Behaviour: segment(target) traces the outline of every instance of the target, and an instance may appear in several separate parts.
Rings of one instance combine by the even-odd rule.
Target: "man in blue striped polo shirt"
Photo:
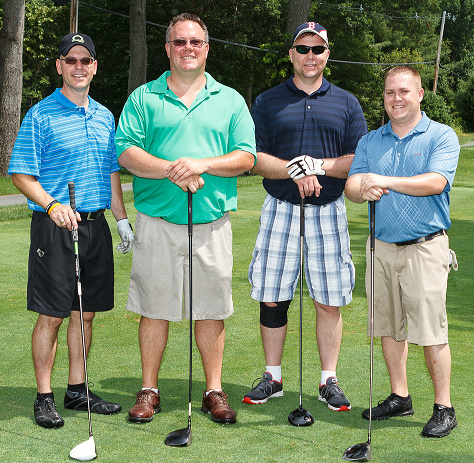
[[[357,142],[368,130],[359,101],[351,94],[329,83],[322,75],[330,53],[327,31],[314,21],[300,25],[294,35],[289,54],[295,73],[284,83],[259,95],[252,109],[256,130],[257,164],[252,171],[264,177],[263,184],[267,194],[262,210],[258,235],[249,270],[249,279],[252,285],[251,297],[260,302],[260,326],[266,362],[265,371],[261,380],[243,399],[244,403],[256,404],[265,403],[269,398],[283,395],[281,363],[287,328],[287,312],[298,282],[300,261],[299,252],[299,210],[300,198],[305,198],[305,274],[309,292],[316,310],[316,333],[321,366],[318,398],[327,403],[331,410],[349,410],[351,406],[337,380],[336,369],[342,337],[342,321],[340,307],[351,302],[355,276],[351,255],[343,190]]]
[[[423,346],[425,360],[434,386],[434,403],[432,416],[422,430],[424,437],[446,437],[458,424],[450,396],[451,356],[448,340],[448,328],[446,300],[450,256],[449,241],[446,231],[452,226],[449,214],[449,196],[458,163],[460,148],[457,136],[453,129],[430,119],[419,109],[424,93],[419,72],[410,66],[396,66],[385,73],[384,107],[390,119],[387,124],[363,137],[358,145],[346,185],[347,198],[355,202],[376,201],[374,280],[374,336],[380,336],[382,348],[390,378],[391,394],[372,409],[372,419],[383,420],[396,416],[413,416],[414,410],[408,388],[407,371],[408,343]],[[370,272],[366,277],[366,289],[370,292]],[[370,410],[366,409],[361,415],[369,420]],[[368,272],[370,270],[370,253],[367,249]]]
[[[35,420],[38,425],[49,428],[64,426],[64,421],[56,410],[51,384],[51,377],[58,341],[58,332],[64,318],[69,317],[67,340],[69,352],[69,379],[64,401],[65,409],[87,410],[79,303],[76,287],[75,254],[70,230],[78,228],[86,349],[89,353],[92,334],[92,321],[96,312],[112,310],[114,303],[114,273],[111,235],[103,211],[111,207],[122,240],[117,249],[125,253],[132,248],[134,239],[123,202],[120,178],[114,143],[115,128],[113,114],[88,96],[91,81],[97,70],[96,51],[91,39],[83,33],[67,34],[60,43],[56,68],[63,81],[62,87],[30,109],[23,120],[12,154],[9,170],[13,182],[28,199],[29,208],[33,210],[29,261],[27,303],[28,309],[39,314],[32,336],[32,353],[38,392],[34,407]],[[91,412],[103,414],[112,414],[121,411],[120,405],[107,402],[91,392],[90,397]],[[75,215],[69,204],[68,181],[75,181],[77,211]]]

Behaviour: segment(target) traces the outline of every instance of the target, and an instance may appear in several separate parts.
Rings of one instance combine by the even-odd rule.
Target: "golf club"
[[[187,428],[176,430],[169,433],[166,437],[165,444],[169,446],[182,447],[191,445],[192,441],[191,424],[191,412],[192,390],[192,346],[193,336],[192,313],[193,308],[192,305],[192,242],[193,229],[192,208],[192,194],[190,190],[188,190],[188,230],[189,264],[189,392],[188,415],[188,424]]]
[[[299,397],[299,407],[290,413],[287,420],[294,426],[309,426],[313,424],[314,420],[310,412],[302,407],[302,332],[303,302],[303,283],[304,261],[304,225],[305,227],[304,218],[304,205],[305,201],[303,197],[300,200],[300,283],[300,327],[299,340],[300,344],[299,361],[300,374]]]
[[[97,457],[95,444],[92,432],[90,403],[88,381],[87,365],[85,341],[84,326],[82,300],[82,289],[80,277],[79,255],[78,246],[78,229],[72,229],[72,236],[74,244],[75,260],[75,268],[77,280],[77,287],[79,304],[82,340],[84,368],[87,402],[88,417],[89,427],[89,439],[86,441],[74,447],[70,452],[70,457],[76,460],[83,461],[89,461]],[[76,214],[75,197],[75,185],[72,181],[68,183],[70,200],[70,204],[74,214]]]
[[[364,443],[357,444],[346,449],[343,455],[343,460],[348,461],[370,461],[372,457],[371,432],[372,420],[372,400],[373,378],[373,357],[374,335],[374,262],[375,240],[375,202],[370,200],[369,207],[370,248],[370,361],[369,414],[368,441]]]

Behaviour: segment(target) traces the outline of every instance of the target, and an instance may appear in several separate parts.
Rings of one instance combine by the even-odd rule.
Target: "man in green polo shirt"
[[[204,69],[209,49],[208,29],[197,16],[185,13],[173,18],[167,30],[165,48],[170,61],[170,69],[159,78],[136,89],[129,97],[121,115],[115,139],[119,163],[133,174],[133,190],[137,212],[136,227],[136,242],[133,258],[127,309],[141,315],[139,333],[143,380],[135,405],[128,413],[131,422],[148,422],[161,410],[158,386],[158,373],[168,337],[169,322],[190,318],[187,302],[183,315],[183,293],[187,285],[184,277],[188,263],[187,204],[187,190],[193,192],[193,286],[199,289],[193,292],[193,314],[196,342],[201,354],[206,380],[206,389],[203,394],[202,411],[209,414],[214,422],[235,423],[237,413],[227,404],[227,397],[222,390],[221,375],[225,335],[224,322],[233,312],[231,292],[232,274],[232,235],[228,212],[237,208],[237,175],[250,170],[256,162],[256,154],[253,122],[244,100],[237,92],[216,82]]]

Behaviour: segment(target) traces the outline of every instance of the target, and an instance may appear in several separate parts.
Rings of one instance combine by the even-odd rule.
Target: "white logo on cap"
[[[76,35],[72,37],[71,41],[73,42],[84,43],[84,39],[83,37],[79,35]]]
[[[307,27],[311,29],[315,29],[316,27],[316,23],[312,22],[308,22],[307,25]]]

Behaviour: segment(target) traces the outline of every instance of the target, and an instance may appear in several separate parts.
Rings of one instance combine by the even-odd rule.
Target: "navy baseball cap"
[[[91,39],[88,35],[80,33],[70,33],[65,36],[61,41],[58,51],[58,59],[61,56],[65,56],[69,53],[70,49],[77,45],[80,45],[86,48],[94,59],[96,58],[96,54],[94,45]]]
[[[327,33],[326,29],[319,24],[314,22],[306,22],[298,27],[294,34],[292,43],[294,43],[302,34],[307,33],[311,33],[316,34],[322,38],[325,42],[327,46],[329,46]]]

